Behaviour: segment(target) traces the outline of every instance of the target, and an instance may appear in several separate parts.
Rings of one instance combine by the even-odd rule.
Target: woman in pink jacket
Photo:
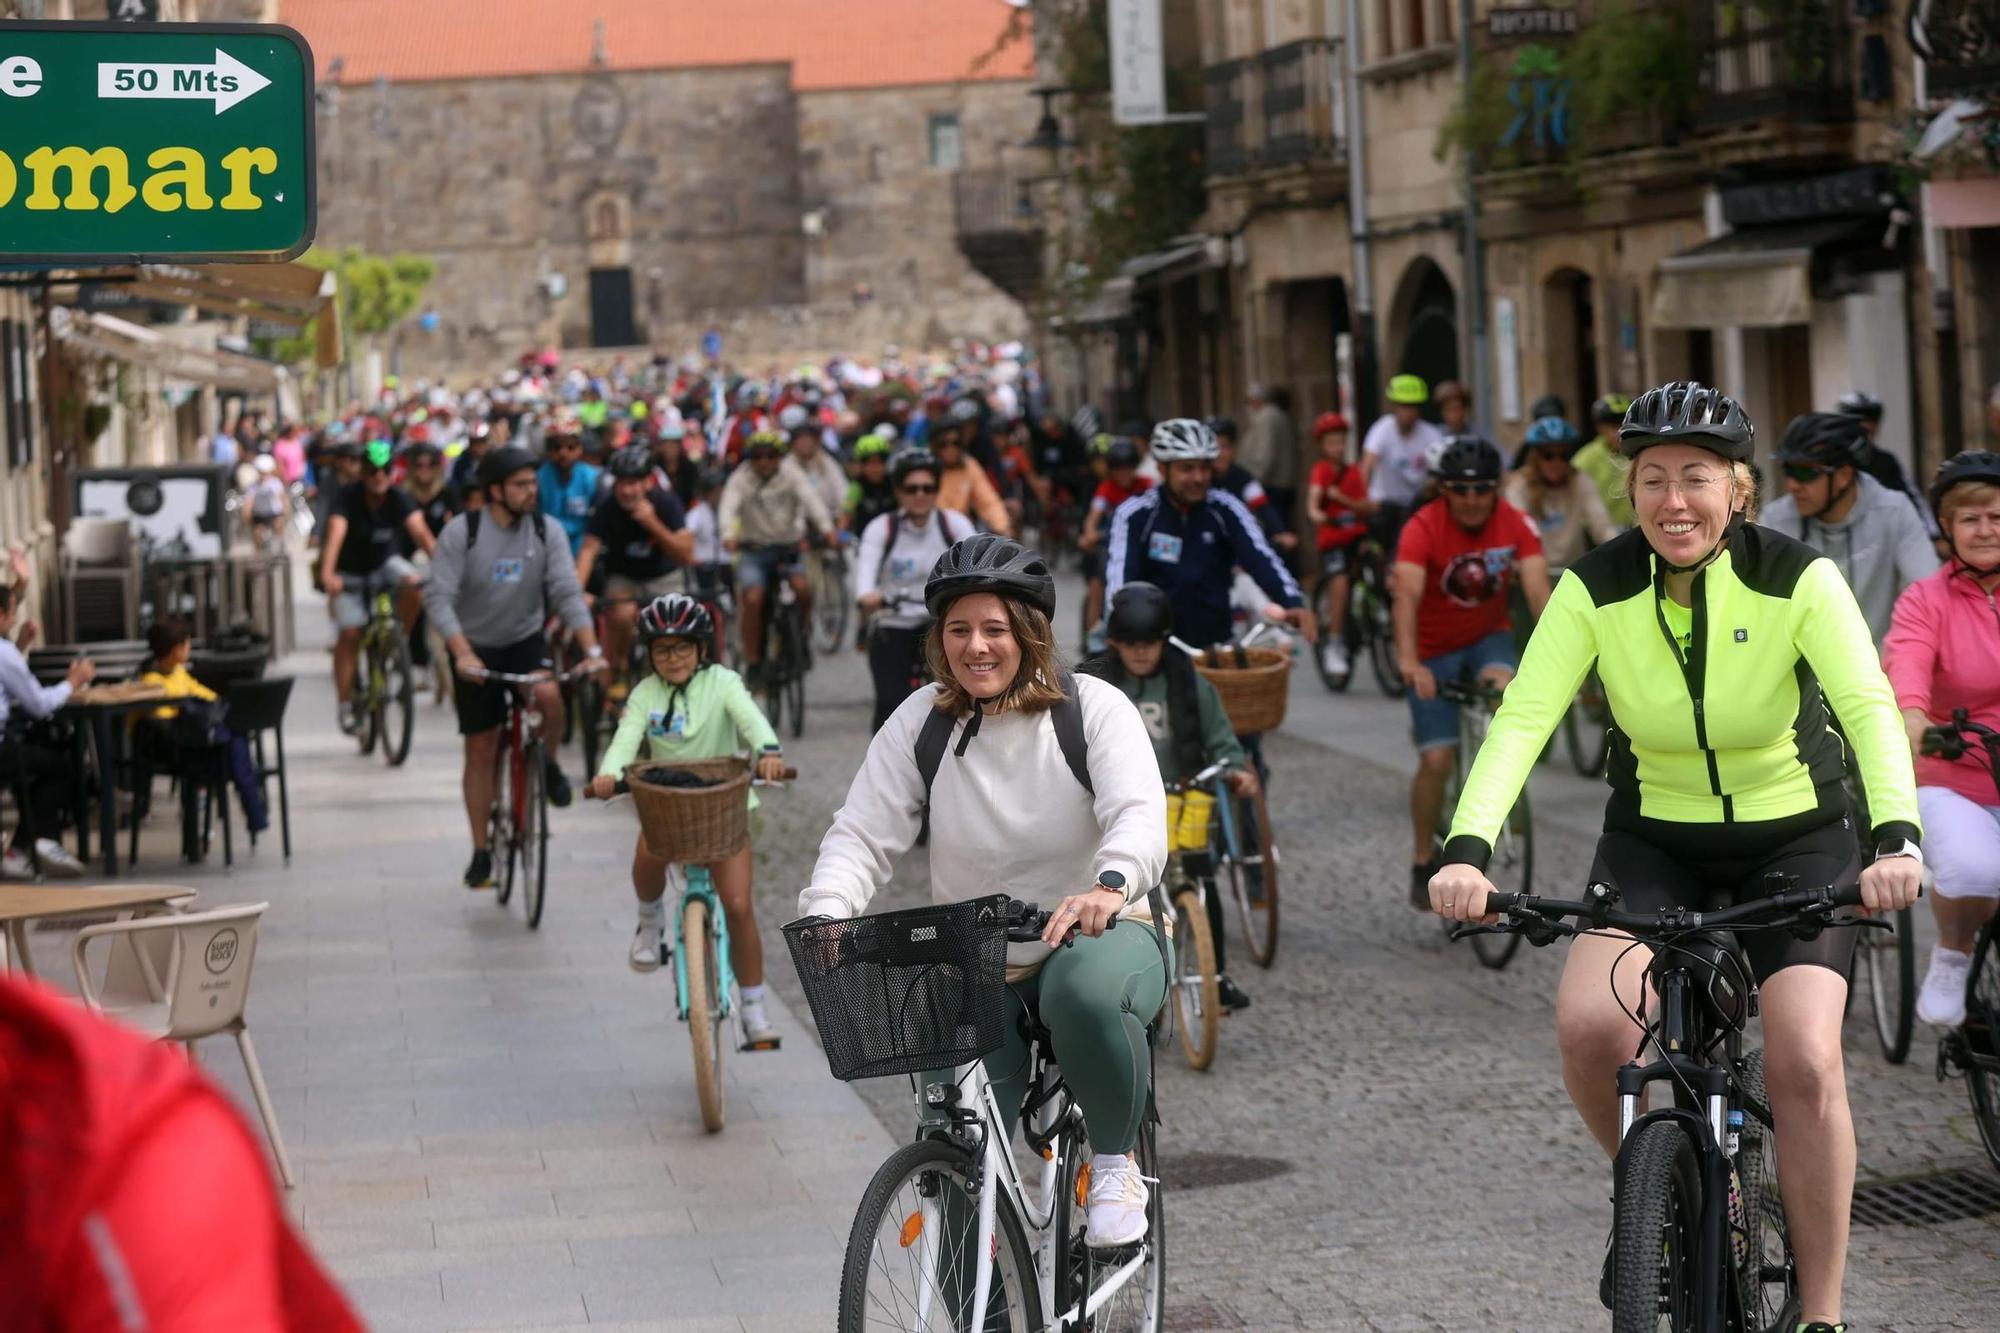
[[[1949,721],[1954,709],[1967,708],[1972,720],[2000,729],[2000,453],[1966,452],[1945,462],[1929,494],[1953,557],[1942,569],[1909,586],[1898,599],[1883,647],[1884,665],[1916,750],[1927,725]],[[1927,1023],[1955,1026],[1965,1019],[1964,992],[1976,935],[2000,901],[2000,799],[1992,775],[1970,755],[1955,762],[1919,755],[1915,764],[1925,852],[1936,879],[1930,902],[1940,931],[1917,1004],[1917,1015]]]

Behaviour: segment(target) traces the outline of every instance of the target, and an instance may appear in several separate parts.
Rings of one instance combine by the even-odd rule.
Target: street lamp
[[[1061,124],[1053,109],[1053,101],[1056,96],[1076,91],[1064,86],[1044,86],[1031,89],[1029,94],[1041,98],[1042,110],[1038,123],[1031,137],[1019,146],[1027,149],[1047,152],[1053,161],[1063,149],[1075,147],[1075,142],[1063,134]]]

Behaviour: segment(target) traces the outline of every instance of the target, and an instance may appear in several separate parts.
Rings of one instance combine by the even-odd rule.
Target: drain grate
[[[1852,1220],[1865,1226],[1930,1226],[2000,1213],[2000,1177],[1981,1165],[1910,1178],[1858,1186],[1853,1193]]]
[[[1293,1164],[1283,1159],[1221,1153],[1194,1152],[1162,1155],[1160,1166],[1161,1179],[1172,1190],[1189,1190],[1257,1182],[1291,1172]]]

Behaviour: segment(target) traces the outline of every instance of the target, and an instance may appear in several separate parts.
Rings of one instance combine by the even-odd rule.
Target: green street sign
[[[284,261],[308,248],[317,225],[313,60],[299,33],[279,25],[0,22],[0,263],[51,264],[152,261]]]

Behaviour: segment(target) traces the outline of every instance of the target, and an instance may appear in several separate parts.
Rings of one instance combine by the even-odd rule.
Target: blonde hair
[[[1048,618],[1037,608],[1010,596],[998,595],[1012,634],[1021,649],[1021,663],[1014,679],[997,697],[982,704],[987,712],[1016,711],[1033,714],[1049,710],[1062,698],[1060,679],[1065,666]],[[949,663],[943,643],[944,626],[952,608],[948,606],[929,626],[924,643],[925,664],[940,688],[934,706],[956,717],[971,714],[976,700],[958,680]]]
[[[1942,528],[1948,529],[1960,508],[1989,504],[2000,498],[2000,485],[1981,481],[1965,481],[1952,486],[1940,498],[1937,515],[1938,521]]]

